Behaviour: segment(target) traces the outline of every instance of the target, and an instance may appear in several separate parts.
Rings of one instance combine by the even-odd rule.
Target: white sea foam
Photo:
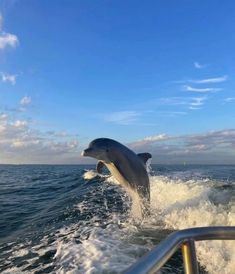
[[[126,236],[133,234],[136,230],[136,228],[131,226],[120,229],[117,223],[115,224],[110,224],[104,229],[100,227],[93,227],[90,232],[88,239],[82,241],[82,244],[76,244],[72,239],[76,238],[77,231],[70,235],[72,241],[66,242],[68,243],[59,242],[55,258],[60,266],[56,273],[103,273],[108,270],[109,273],[118,273],[124,270],[129,265],[135,262],[135,258],[137,254],[141,255],[149,249],[146,247],[135,244],[131,244],[123,240]],[[115,215],[113,221],[115,222]]]
[[[151,215],[140,224],[136,219],[136,202],[134,201],[132,205],[132,209],[127,215],[119,213],[110,213],[107,218],[103,219],[99,215],[99,207],[97,207],[97,215],[88,220],[84,220],[61,229],[57,231],[55,235],[56,241],[47,246],[47,241],[51,235],[45,236],[39,245],[30,248],[32,251],[37,252],[40,256],[49,250],[56,250],[54,257],[55,273],[85,274],[108,273],[119,273],[123,271],[145,253],[153,247],[153,241],[159,240],[159,234],[166,229],[175,230],[192,227],[203,226],[224,225],[226,226],[235,225],[235,201],[227,197],[225,192],[220,190],[220,196],[217,189],[213,188],[214,182],[207,179],[185,179],[183,172],[175,177],[161,176],[150,176],[151,202]],[[235,265],[235,244],[231,241],[207,241],[196,244],[198,259],[201,265],[211,274],[230,274],[234,273]],[[74,210],[84,214],[90,211],[93,205],[84,201],[73,206]],[[117,182],[111,177],[106,179],[107,187],[109,188]],[[97,176],[97,172],[87,171],[85,177],[91,179]],[[14,255],[27,254],[27,250],[18,248]],[[11,268],[11,273],[17,273],[23,268]],[[211,198],[217,198],[216,202]],[[40,270],[40,265],[39,267],[34,270]]]
[[[145,225],[153,229],[160,224],[165,228],[172,229],[180,229],[192,227],[203,226],[223,225],[228,226],[235,225],[235,203],[231,200],[229,204],[215,204],[210,198],[214,191],[211,187],[212,183],[207,180],[190,180],[172,179],[162,176],[151,176],[151,216],[145,221]],[[128,245],[123,248],[124,235],[128,235],[133,237],[136,232],[132,230],[128,231],[128,227],[121,229],[117,226],[112,226],[111,231],[109,228],[96,230],[88,240],[82,243],[82,249],[80,246],[76,252],[76,261],[83,262],[87,262],[81,268],[84,273],[97,273],[106,269],[120,271],[125,266],[129,265],[134,260],[124,251],[128,249]],[[197,243],[198,259],[202,266],[210,273],[230,274],[235,268],[235,247],[234,242],[228,241],[209,241]],[[133,203],[133,209],[129,218],[133,218],[132,214],[135,210],[137,204]],[[143,245],[135,245],[135,250],[141,249]],[[57,251],[57,257],[64,261],[63,257]],[[94,259],[88,260],[84,258],[99,258],[98,260]],[[104,263],[99,263],[101,259]]]
[[[108,175],[100,174],[98,173],[94,170],[85,170],[84,174],[82,176],[84,180],[91,180],[98,176],[102,178],[108,179],[108,178],[112,177],[112,183],[117,183],[115,179],[112,176]]]
[[[90,180],[94,178],[99,174],[93,170],[86,170],[86,171],[83,175],[83,179],[88,180]]]
[[[235,203],[231,200],[229,204],[214,204],[209,197],[215,190],[208,186],[207,181],[203,180],[190,181],[184,182],[180,180],[170,180],[166,177],[160,176],[153,176],[151,179],[151,206],[152,218],[149,222],[160,219],[166,228],[175,229],[181,229],[200,226],[214,226],[218,225],[225,226],[235,226]],[[231,241],[208,241],[206,242],[201,242],[196,245],[199,261],[206,270],[210,273],[230,274],[234,273],[235,265],[235,244]]]
[[[91,227],[86,229],[91,230],[88,238],[81,241],[81,244],[76,244],[72,239],[76,238],[76,230],[70,235],[71,239],[65,243],[59,240],[55,257],[59,266],[58,273],[100,273],[104,271],[119,273],[129,266],[141,255],[152,247],[151,242],[143,232],[145,228],[158,229],[160,223],[162,229],[180,229],[199,226],[228,225],[235,225],[235,204],[231,202],[225,206],[224,204],[216,205],[209,198],[213,191],[208,180],[192,180],[184,181],[180,179],[172,179],[162,176],[151,176],[151,216],[139,227],[135,223],[131,224],[133,220],[136,204],[133,202],[133,210],[130,211],[130,215],[125,222],[120,225],[121,221],[121,216],[117,215],[110,218],[111,224],[103,228],[99,227]],[[235,246],[233,242],[229,241],[209,241],[205,242],[197,243],[197,251],[199,262],[210,273],[232,274],[235,267]],[[113,183],[113,178],[109,178],[108,181]]]
[[[12,256],[9,258],[20,257],[27,255],[29,252],[29,250],[27,248],[21,247],[19,249],[12,252]]]

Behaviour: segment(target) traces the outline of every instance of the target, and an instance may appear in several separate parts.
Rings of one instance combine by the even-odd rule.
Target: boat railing
[[[133,265],[124,272],[126,274],[147,274],[159,272],[162,267],[172,256],[179,248],[181,248],[183,257],[184,268],[185,274],[198,274],[199,272],[198,263],[196,253],[195,245],[195,241],[214,240],[235,240],[235,226],[218,226],[214,227],[199,227],[181,230],[171,233],[166,239],[162,241],[153,249],[149,252]]]

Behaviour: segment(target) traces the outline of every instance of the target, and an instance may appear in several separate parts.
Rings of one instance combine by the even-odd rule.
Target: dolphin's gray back
[[[132,151],[126,147],[121,144],[117,143],[117,149],[115,152],[115,160],[113,164],[116,168],[119,174],[115,173],[115,171],[112,167],[111,170],[109,165],[106,166],[110,171],[113,175],[115,177],[120,181],[120,174],[123,178],[121,183],[128,187],[132,188],[138,192],[142,198],[150,199],[149,180],[145,165],[143,161]]]

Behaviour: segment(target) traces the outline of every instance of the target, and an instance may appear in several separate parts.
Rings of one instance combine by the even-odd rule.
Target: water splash
[[[192,173],[176,172],[165,176],[155,175],[151,169],[150,184],[151,195],[150,216],[142,221],[138,221],[137,199],[131,202],[127,194],[121,187],[117,185],[117,181],[112,177],[99,176],[95,171],[88,170],[82,175],[86,182],[85,186],[90,186],[82,200],[73,204],[72,209],[66,211],[66,215],[79,215],[80,220],[74,223],[70,223],[43,236],[36,242],[30,242],[18,244],[10,243],[1,254],[12,254],[3,262],[5,269],[1,273],[30,273],[34,271],[64,273],[83,273],[87,274],[102,273],[119,273],[123,271],[161,240],[171,231],[186,228],[200,226],[227,225],[235,225],[235,203],[232,192],[233,188],[233,181],[226,187],[222,183],[201,177],[199,173],[194,177]],[[235,268],[235,246],[233,241],[207,241],[196,244],[198,257],[200,264],[209,273],[231,274]],[[176,268],[172,264],[165,268],[165,273],[182,273],[182,269]],[[120,210],[122,202],[124,209]],[[93,184],[88,184],[90,179]]]

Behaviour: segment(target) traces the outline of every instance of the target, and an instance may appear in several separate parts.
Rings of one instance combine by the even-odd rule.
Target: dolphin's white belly
[[[113,175],[116,180],[126,188],[129,189],[130,187],[128,181],[126,181],[126,180],[120,173],[113,163],[109,163],[111,164],[105,164],[108,169],[112,175]]]
[[[105,164],[108,169],[110,172],[115,178],[125,189],[129,194],[132,199],[132,203],[133,202],[135,206],[132,209],[131,214],[137,217],[137,218],[141,218],[142,214],[143,214],[142,203],[140,203],[139,196],[136,190],[130,186],[129,182],[123,177],[119,171],[112,162],[109,164]]]

